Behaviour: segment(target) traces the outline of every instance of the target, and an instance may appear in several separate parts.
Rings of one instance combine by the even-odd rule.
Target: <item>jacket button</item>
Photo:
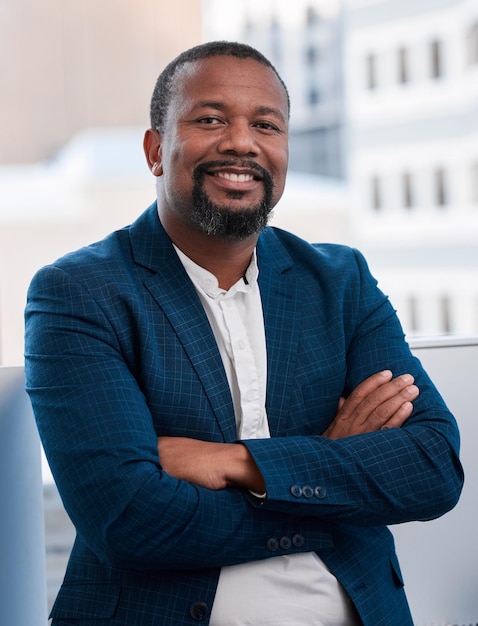
[[[327,491],[325,487],[320,486],[316,486],[314,490],[315,495],[317,498],[322,499],[326,497],[326,495]]]
[[[303,496],[308,499],[312,498],[314,494],[314,490],[311,486],[307,485],[305,485],[302,489]]]
[[[279,547],[279,542],[276,538],[272,537],[267,540],[266,545],[267,549],[272,552],[276,551]]]
[[[292,542],[290,538],[286,536],[284,536],[280,538],[279,543],[281,549],[286,550],[290,549],[292,544]]]
[[[302,495],[302,488],[298,485],[293,485],[290,487],[290,491],[293,496],[297,498],[301,497]]]
[[[190,614],[193,619],[197,621],[202,621],[207,617],[209,612],[208,607],[204,602],[196,602],[191,605],[190,610]]]
[[[299,548],[304,546],[305,541],[304,537],[300,534],[295,534],[292,538],[292,543],[295,547]]]

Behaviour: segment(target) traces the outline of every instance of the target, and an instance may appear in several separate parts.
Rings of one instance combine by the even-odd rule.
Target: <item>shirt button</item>
[[[300,534],[295,534],[292,538],[292,543],[295,547],[299,548],[304,546],[305,541],[304,537]]]
[[[327,491],[325,487],[320,486],[316,486],[314,490],[314,492],[315,496],[319,499],[322,499],[326,497],[326,495]]]
[[[207,617],[209,612],[208,607],[204,602],[196,602],[191,605],[190,610],[190,614],[193,619],[197,621],[203,621]]]
[[[237,347],[241,350],[243,350],[244,349],[246,344],[244,340],[243,339],[239,339],[237,343]]]
[[[267,549],[272,552],[276,551],[279,547],[279,542],[276,538],[272,537],[267,540],[266,545]]]
[[[298,498],[302,496],[302,488],[298,485],[292,485],[290,488],[290,492],[294,497]]]
[[[281,549],[283,550],[287,550],[291,548],[292,542],[290,538],[286,536],[284,536],[280,538],[279,543]]]
[[[314,494],[314,490],[311,486],[307,485],[305,485],[302,489],[303,496],[308,499],[312,498]]]

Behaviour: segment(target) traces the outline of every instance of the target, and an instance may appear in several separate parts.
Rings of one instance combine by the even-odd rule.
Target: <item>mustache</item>
[[[272,175],[263,167],[251,160],[240,160],[237,159],[233,160],[218,160],[202,163],[196,166],[193,171],[193,180],[196,182],[201,181],[208,170],[215,168],[226,167],[238,167],[252,170],[258,173],[261,178],[269,188],[273,188],[273,182]]]

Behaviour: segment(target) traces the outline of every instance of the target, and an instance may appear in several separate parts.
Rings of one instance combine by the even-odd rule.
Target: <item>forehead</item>
[[[287,96],[283,86],[273,70],[269,67],[251,58],[244,59],[231,56],[214,56],[189,62],[178,68],[174,80],[173,98],[175,102],[172,106],[191,105],[195,102],[218,101],[226,104],[245,103],[257,107],[269,107],[279,109],[286,121],[288,117],[288,109]]]

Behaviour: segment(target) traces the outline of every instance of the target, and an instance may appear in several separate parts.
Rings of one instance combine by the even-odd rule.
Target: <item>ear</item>
[[[144,151],[149,168],[154,176],[161,176],[163,172],[162,163],[162,159],[161,140],[162,142],[161,134],[155,129],[149,128],[151,129],[146,130],[144,137],[143,144]]]

